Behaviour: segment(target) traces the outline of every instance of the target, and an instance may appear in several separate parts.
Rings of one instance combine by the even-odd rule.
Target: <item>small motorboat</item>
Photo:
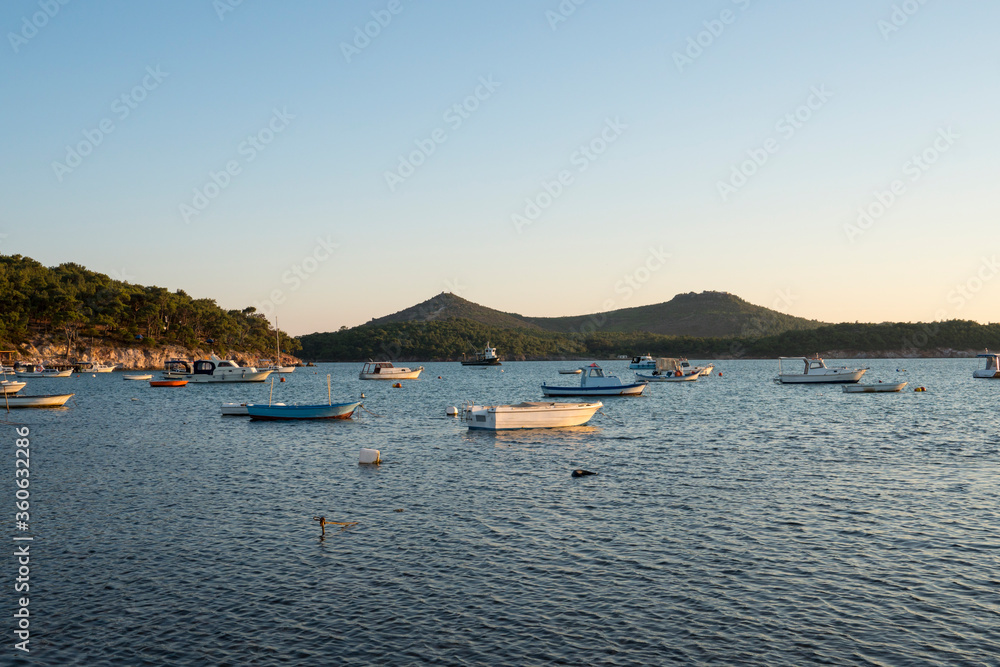
[[[779,373],[775,381],[782,384],[795,383],[799,384],[810,383],[858,383],[868,369],[852,369],[845,367],[827,367],[824,361],[816,355],[812,358],[802,357],[779,357]],[[782,362],[803,363],[802,372],[785,372],[782,367]]]
[[[27,383],[8,380],[0,381],[0,394],[6,394],[10,395],[15,394],[25,387]]]
[[[462,418],[471,430],[501,430],[569,427],[585,425],[603,405],[600,401],[584,403],[552,402],[524,402],[514,405],[500,405],[486,406],[468,405],[464,406]]]
[[[159,380],[155,381],[150,381],[149,384],[152,387],[181,387],[185,386],[189,382],[186,380]]]
[[[651,373],[642,373],[636,372],[636,377],[641,380],[649,382],[687,382],[696,381],[701,375],[701,368],[691,368],[686,360],[677,358],[657,358],[655,364],[655,370]]]
[[[557,372],[560,374],[569,375],[576,375],[582,373],[582,369],[567,369],[565,370],[561,369]]]
[[[656,368],[656,361],[648,354],[633,357],[629,365],[629,369],[634,370],[652,370]]]
[[[152,374],[131,374],[129,375],[123,375],[123,380],[138,381],[152,380]]]
[[[58,370],[53,368],[47,368],[42,364],[27,364],[19,367],[15,374],[19,378],[60,378],[71,377],[73,369]]]
[[[623,383],[617,376],[610,374],[605,374],[602,368],[593,362],[590,366],[580,369],[582,373],[580,385],[575,387],[547,385],[543,383],[542,388],[543,395],[548,396],[634,396],[641,395],[647,386],[645,381],[629,384]]]
[[[166,379],[185,380],[197,383],[240,382],[238,383],[264,382],[272,371],[261,371],[254,367],[242,367],[232,360],[224,360],[213,354],[207,359],[202,359],[191,362],[179,359],[171,359],[166,361],[162,376]]]
[[[396,367],[390,362],[378,362],[370,361],[365,364],[362,370],[359,374],[359,379],[364,380],[399,380],[418,379],[419,375],[425,368],[421,366],[414,370],[406,367]]]
[[[705,366],[692,366],[687,358],[681,358],[678,360],[681,368],[684,374],[692,373],[696,373],[701,376],[710,376],[714,368],[714,364],[709,364]]]
[[[361,404],[360,402],[346,402],[344,403],[332,403],[316,405],[252,404],[246,405],[247,412],[253,421],[266,420],[305,420],[328,419],[349,419]]]
[[[986,353],[978,354],[976,358],[986,358],[986,368],[973,371],[973,378],[1000,379],[1000,356],[996,353],[990,353],[987,349]]]
[[[61,407],[76,394],[64,394],[60,395],[15,396],[5,395],[0,405],[9,408],[42,408]]]
[[[857,384],[845,385],[842,389],[844,393],[893,393],[900,392],[909,383],[904,382],[892,384],[873,384],[867,385]]]

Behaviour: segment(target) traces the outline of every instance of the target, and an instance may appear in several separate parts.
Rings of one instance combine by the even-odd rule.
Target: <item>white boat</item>
[[[390,362],[378,362],[370,361],[365,364],[362,370],[359,374],[359,379],[364,380],[401,380],[416,379],[425,368],[421,366],[414,370],[406,367],[396,367]]]
[[[699,369],[692,369],[688,363],[684,360],[676,358],[658,358],[655,362],[655,370],[650,374],[636,372],[636,377],[643,381],[652,382],[686,382],[695,381],[699,378],[701,373]]]
[[[904,382],[892,384],[876,384],[866,385],[856,384],[846,385],[841,389],[846,393],[893,393],[900,392],[909,383]]]
[[[977,358],[986,358],[986,365],[984,369],[975,370],[973,374],[973,378],[1000,378],[1000,356],[996,353],[986,352],[982,354],[978,354]]]
[[[775,381],[783,384],[798,383],[857,383],[865,373],[867,369],[852,369],[845,367],[827,367],[821,358],[815,356],[811,358],[803,357],[779,357],[779,373]],[[785,372],[782,363],[794,365],[802,364],[802,372]]]
[[[60,395],[17,396],[5,396],[0,404],[0,407],[19,408],[37,408],[60,407],[64,405],[74,394],[64,394]]]
[[[123,380],[136,381],[143,381],[152,379],[152,374],[130,374],[128,375],[123,375]]]
[[[27,364],[19,367],[15,374],[18,378],[60,378],[71,377],[72,373],[72,368],[60,371],[61,370],[47,368],[42,364]]]
[[[115,370],[118,367],[115,365],[95,364],[91,370],[96,373],[109,373]]]
[[[656,367],[656,360],[648,354],[633,357],[629,365],[629,369],[636,370],[654,370]]]
[[[623,383],[618,377],[612,374],[605,374],[602,368],[593,362],[590,366],[581,369],[580,385],[575,387],[547,385],[543,383],[542,388],[543,395],[548,396],[632,396],[641,395],[647,386],[646,381],[628,384]]]
[[[560,375],[561,374],[569,375],[570,374],[575,375],[580,374],[582,373],[582,369],[577,368],[579,369],[572,369],[562,370],[562,369],[558,371]]]
[[[15,394],[25,387],[27,383],[8,380],[2,380],[0,383],[0,394]]]
[[[709,364],[705,366],[692,366],[686,358],[679,358],[679,364],[682,370],[685,375],[692,372],[696,373],[701,376],[710,376],[714,368],[714,364]]]
[[[500,430],[567,427],[579,426],[588,422],[603,405],[600,401],[585,403],[549,402],[524,402],[514,405],[501,405],[485,406],[469,405],[465,406],[462,417],[471,430]]]
[[[166,361],[162,376],[167,379],[186,380],[193,383],[252,382],[264,382],[272,371],[261,371],[254,367],[240,367],[234,361],[221,359],[213,354],[209,359],[197,360],[193,362],[175,359]]]

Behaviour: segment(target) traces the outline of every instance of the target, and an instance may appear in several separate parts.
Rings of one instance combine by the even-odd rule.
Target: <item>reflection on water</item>
[[[481,433],[444,414],[447,406],[539,400],[541,382],[574,382],[556,373],[563,363],[505,363],[502,369],[426,363],[425,378],[402,386],[357,380],[357,364],[302,368],[274,387],[274,401],[312,403],[326,399],[326,373],[332,373],[334,401],[367,396],[356,419],[289,424],[220,417],[221,402],[268,401],[269,384],[151,389],[116,374],[36,382],[31,393],[77,392],[69,410],[11,413],[32,428],[33,549],[34,665],[178,664],[662,664],[674,662],[741,664],[993,664],[999,653],[996,513],[1000,382],[972,379],[972,360],[908,360],[903,374],[897,361],[866,360],[866,381],[903,381],[928,387],[927,393],[845,394],[836,386],[779,386],[771,382],[777,362],[718,362],[724,377],[651,385],[643,398],[609,399],[587,427]],[[314,516],[359,524],[343,531],[330,526],[323,541]],[[361,447],[381,449],[383,466],[358,465]],[[603,364],[627,380],[626,361]],[[573,479],[576,467],[599,473]]]

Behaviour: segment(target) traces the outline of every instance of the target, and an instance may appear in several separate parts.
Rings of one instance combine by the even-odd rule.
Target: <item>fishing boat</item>
[[[853,369],[845,367],[827,367],[824,361],[818,355],[811,358],[803,357],[779,357],[779,373],[775,381],[782,384],[847,383],[858,383],[868,369]],[[782,364],[789,365],[803,364],[801,372],[784,372]]]
[[[986,364],[984,369],[978,369],[973,372],[973,378],[988,378],[986,379],[1000,378],[1000,356],[996,353],[990,353],[987,349],[986,353],[978,354],[976,358],[986,358]]]
[[[463,419],[471,430],[500,430],[571,427],[586,424],[603,405],[600,401],[584,403],[554,402],[524,402],[514,405],[495,405],[489,406],[465,405],[463,413]]]
[[[582,369],[566,369],[565,370],[561,369],[559,370],[559,374],[570,375],[576,375],[582,373]]]
[[[167,380],[150,381],[149,384],[152,387],[182,387],[187,385],[188,380],[171,379]]]
[[[636,372],[636,377],[642,381],[653,382],[687,382],[696,381],[700,376],[700,370],[694,369],[690,369],[689,363],[687,368],[683,365],[686,360],[675,358],[657,358],[655,368],[651,373],[642,373]]]
[[[629,365],[629,369],[634,370],[652,370],[656,368],[656,361],[648,354],[633,357]]]
[[[25,387],[27,383],[8,380],[2,380],[0,383],[0,394],[15,394]]]
[[[42,364],[27,364],[19,367],[15,374],[19,378],[60,378],[71,377],[73,371],[72,368],[63,370],[59,370],[52,368],[47,368]]]
[[[502,365],[500,359],[496,353],[496,349],[488,342],[483,352],[477,352],[475,360],[462,360],[461,364],[465,366],[489,366]]]
[[[131,374],[127,375],[123,375],[123,380],[134,381],[138,381],[151,380],[153,376],[150,374]]]
[[[360,402],[354,402],[332,403],[331,375],[327,374],[328,392],[328,403],[316,405],[288,405],[281,403],[258,404],[246,404],[246,410],[253,421],[340,419],[349,419],[361,404]],[[273,395],[273,378],[271,390]]]
[[[240,367],[236,362],[229,360],[223,360],[213,354],[209,359],[197,360],[193,362],[177,359],[167,360],[162,376],[166,379],[185,380],[195,383],[244,382],[264,382],[272,371],[261,371],[254,367]]]
[[[867,385],[857,384],[845,385],[842,389],[844,393],[894,393],[901,392],[904,387],[909,383],[906,382],[891,384],[865,384]]]
[[[364,380],[400,380],[417,379],[425,367],[421,366],[414,370],[406,367],[396,367],[390,362],[380,362],[368,361],[364,366],[362,370],[359,374],[359,379]]]
[[[5,395],[0,405],[10,408],[39,408],[62,407],[75,394],[63,394],[59,395],[14,396]]]
[[[606,374],[599,365],[593,363],[589,366],[581,369],[580,385],[575,387],[548,385],[543,383],[542,388],[543,395],[548,396],[632,396],[641,395],[647,386],[645,381],[625,385],[616,375]]]
[[[115,365],[110,365],[102,364],[98,363],[93,366],[92,372],[99,373],[109,373],[115,370],[118,367]]]

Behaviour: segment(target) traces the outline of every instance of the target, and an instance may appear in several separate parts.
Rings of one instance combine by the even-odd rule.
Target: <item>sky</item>
[[[1000,290],[995,235],[1000,207],[995,182],[1000,152],[1000,42],[995,37],[1000,4],[985,0],[848,0],[832,3],[779,0],[646,1],[556,0],[488,2],[191,0],[176,2],[9,0],[0,5],[0,91],[0,254],[23,254],[50,266],[70,261],[129,282],[178,289],[228,308],[256,307],[295,335],[355,326],[447,291],[492,308],[533,316],[563,316],[658,303],[684,292],[727,291],[762,306],[821,321],[925,321],[960,318],[992,323]]]

